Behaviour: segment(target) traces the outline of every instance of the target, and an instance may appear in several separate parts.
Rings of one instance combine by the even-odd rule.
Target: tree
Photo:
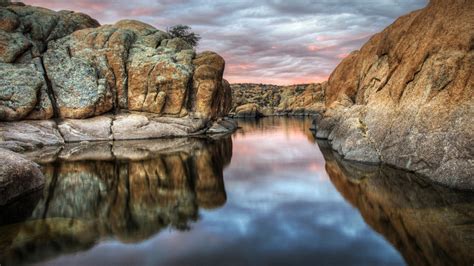
[[[192,46],[195,47],[198,45],[200,39],[201,39],[200,35],[191,31],[191,27],[186,25],[182,25],[180,24],[167,28],[167,33],[171,35],[173,37],[179,37]]]

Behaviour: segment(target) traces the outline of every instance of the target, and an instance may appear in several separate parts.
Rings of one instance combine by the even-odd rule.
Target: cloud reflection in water
[[[187,231],[165,230],[146,241],[136,244],[121,244],[114,241],[107,241],[99,244],[87,252],[69,257],[61,257],[48,263],[60,265],[75,262],[81,264],[100,264],[104,262],[115,264],[182,265],[282,265],[348,264],[355,265],[380,264],[403,264],[403,260],[396,250],[379,235],[367,226],[356,209],[349,205],[333,186],[324,170],[324,159],[310,133],[300,129],[309,127],[309,120],[287,119],[267,119],[259,122],[241,121],[242,130],[233,136],[233,147],[232,162],[224,171],[224,178],[227,197],[227,203],[219,209],[199,211],[199,221],[190,225],[192,230]]]

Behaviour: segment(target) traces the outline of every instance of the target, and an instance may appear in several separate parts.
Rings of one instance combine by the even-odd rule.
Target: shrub
[[[191,27],[186,25],[182,25],[180,24],[167,28],[167,33],[171,35],[173,37],[179,37],[192,46],[195,47],[198,45],[199,41],[201,38],[198,34],[191,31]]]

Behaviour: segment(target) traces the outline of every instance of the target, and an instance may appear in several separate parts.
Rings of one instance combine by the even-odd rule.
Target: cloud
[[[91,0],[73,1],[51,0],[25,0],[27,4],[38,5],[57,10],[66,9],[84,12],[99,20],[103,24],[113,23],[122,19],[134,19],[143,21],[161,29],[177,24],[186,24],[192,26],[193,30],[203,36],[198,51],[211,50],[216,51],[226,59],[225,77],[231,82],[249,82],[287,84],[306,82],[316,82],[325,80],[344,56],[357,49],[373,34],[380,31],[402,15],[425,6],[428,0],[296,0],[292,1],[280,0],[267,0],[259,1],[249,0],[233,1],[219,0],[215,1],[205,0],[163,0],[159,1],[143,0],[132,1],[124,0],[105,0],[99,1]]]

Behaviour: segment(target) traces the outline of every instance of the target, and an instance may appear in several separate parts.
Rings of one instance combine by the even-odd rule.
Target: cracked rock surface
[[[349,160],[370,162],[381,162],[427,176],[432,180],[449,186],[464,189],[474,189],[474,94],[474,77],[473,73],[474,51],[473,47],[474,33],[474,2],[461,0],[431,0],[427,7],[401,17],[380,33],[375,35],[358,51],[351,53],[331,74],[326,91],[326,103],[327,111],[316,119],[317,136],[330,139],[334,148]]]
[[[100,26],[95,20],[84,14],[67,11],[57,12],[38,7],[29,6],[19,3],[5,3],[0,8],[0,76],[0,122],[0,146],[20,150],[29,150],[36,146],[57,144],[63,142],[123,139],[136,139],[183,136],[199,133],[212,126],[212,122],[228,113],[232,104],[230,84],[222,78],[225,63],[222,57],[212,52],[195,53],[192,47],[179,38],[171,38],[168,34],[142,22],[131,20],[123,20],[111,25]],[[31,120],[49,120],[39,128]],[[28,144],[28,133],[32,141]],[[12,123],[6,121],[26,121]]]
[[[85,14],[68,11],[57,11],[0,0],[0,148],[23,153],[29,153],[32,157],[47,161],[64,148],[64,143],[77,142],[141,139],[168,137],[181,137],[199,134],[222,134],[236,129],[235,125],[229,122],[221,123],[221,118],[229,112],[232,103],[230,84],[222,78],[225,64],[223,57],[213,52],[195,53],[194,48],[179,38],[173,38],[166,33],[139,21],[123,20],[111,25],[101,25],[94,19]],[[9,163],[13,155],[2,150],[0,159]],[[23,181],[19,180],[13,187],[20,189]],[[0,169],[0,174],[9,174],[8,169]],[[30,189],[25,187],[23,193]]]
[[[173,38],[166,33],[142,22],[131,20],[123,20],[111,25],[101,25],[95,20],[84,14],[67,11],[57,12],[42,8],[16,3],[10,4],[6,3],[0,6],[0,75],[7,77],[0,82],[0,121],[15,121],[27,119],[84,119],[106,114],[132,111],[166,117],[186,117],[203,119],[202,124],[227,114],[231,106],[231,98],[230,85],[222,78],[225,64],[224,59],[216,53],[208,52],[196,54],[193,48],[180,38]]]

